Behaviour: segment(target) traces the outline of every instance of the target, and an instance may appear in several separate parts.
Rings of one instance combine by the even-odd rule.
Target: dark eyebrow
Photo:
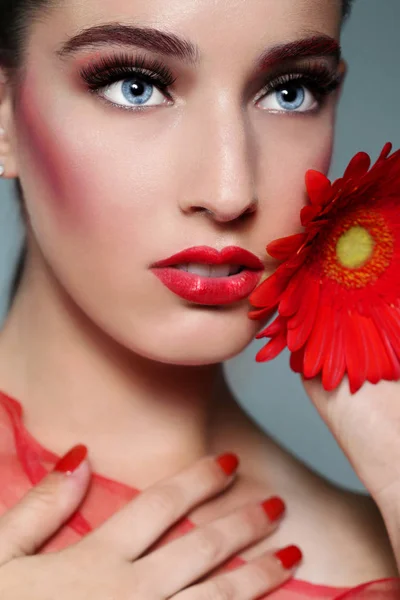
[[[188,40],[171,33],[150,27],[135,26],[117,23],[109,23],[85,29],[69,39],[57,50],[56,54],[62,58],[72,55],[84,48],[92,48],[99,45],[116,44],[116,45],[141,47],[150,51],[178,58],[187,63],[196,64],[200,61],[200,48]],[[314,56],[334,56],[339,63],[341,53],[340,46],[334,38],[324,35],[315,35],[310,37],[276,45],[266,50],[258,57],[256,70],[263,70],[278,63],[291,59]]]
[[[313,35],[313,36],[277,45],[269,49],[258,58],[257,63],[257,68],[261,70],[272,67],[281,62],[303,58],[312,57],[334,57],[335,62],[339,63],[341,58],[341,45],[333,38],[326,35]]]
[[[65,42],[55,53],[62,58],[75,53],[82,48],[110,44],[134,46],[143,48],[154,52],[179,58],[185,62],[192,63],[199,62],[199,48],[189,41],[170,33],[153,28],[127,25],[116,23],[107,23],[109,24],[99,25],[85,29]]]

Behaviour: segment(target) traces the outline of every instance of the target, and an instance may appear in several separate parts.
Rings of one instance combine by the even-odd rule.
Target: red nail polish
[[[61,458],[56,464],[53,470],[58,472],[65,473],[69,474],[75,471],[87,456],[88,448],[84,445],[81,444],[74,447]]]
[[[283,501],[280,497],[272,497],[262,502],[261,505],[268,517],[272,522],[278,520],[284,512],[286,507]]]
[[[216,461],[218,462],[220,466],[227,475],[232,475],[237,468],[239,463],[239,460],[236,454],[232,453],[227,453],[217,457]]]
[[[288,570],[295,566],[301,561],[303,556],[301,551],[298,547],[294,545],[290,545],[276,552],[275,555],[280,561],[283,567]]]

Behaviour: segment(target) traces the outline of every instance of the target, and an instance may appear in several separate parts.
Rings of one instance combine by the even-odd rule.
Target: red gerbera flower
[[[325,390],[335,390],[346,373],[349,380],[351,393],[355,393],[365,381],[376,383],[381,380],[400,380],[400,150],[390,155],[392,144],[388,143],[384,147],[376,163],[369,169],[371,162],[369,155],[360,151],[350,162],[343,177],[332,183],[321,173],[310,169],[306,174],[306,185],[310,203],[301,210],[300,216],[304,232],[274,241],[267,246],[267,252],[273,257],[282,261],[275,273],[259,285],[250,296],[250,303],[259,310],[249,312],[250,319],[259,319],[271,316],[278,310],[278,315],[271,324],[257,335],[257,339],[270,338],[268,344],[257,353],[256,360],[261,362],[273,359],[287,346],[291,352],[290,368],[310,379],[321,373]]]

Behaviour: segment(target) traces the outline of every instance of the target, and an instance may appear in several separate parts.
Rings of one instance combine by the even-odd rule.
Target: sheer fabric
[[[27,430],[24,425],[22,405],[16,400],[0,391],[0,515],[9,509],[20,499],[50,471],[59,457],[40,445]],[[41,554],[62,549],[76,542],[83,536],[99,526],[113,514],[137,495],[141,491],[118,482],[93,473],[90,488],[78,512],[40,549]],[[400,600],[400,579],[388,579],[367,583],[352,589],[317,585],[293,578],[288,583],[263,598],[271,600]],[[195,525],[188,519],[183,519],[157,542],[157,547],[190,531]],[[223,570],[235,569],[246,562],[238,556],[225,563]]]

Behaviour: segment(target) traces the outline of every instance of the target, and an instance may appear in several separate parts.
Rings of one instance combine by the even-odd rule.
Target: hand
[[[234,480],[234,475],[228,476],[214,458],[207,456],[181,472],[154,485],[143,492],[91,533],[62,551],[38,555],[37,550],[75,511],[82,500],[90,479],[90,468],[86,459],[69,476],[53,470],[17,504],[0,518],[0,597],[9,600],[56,598],[60,600],[89,600],[87,598],[128,600],[172,598],[176,600],[200,600],[206,598],[218,598],[253,599],[278,587],[293,576],[293,568],[285,568],[275,553],[269,552],[235,569],[198,582],[235,553],[271,534],[278,525],[271,522],[261,504],[249,504],[230,514],[200,527],[153,550],[148,550],[171,526],[185,516],[189,510],[226,490]]]
[[[375,385],[366,382],[354,396],[350,394],[346,377],[339,387],[332,392],[325,392],[319,378],[309,380],[303,380],[304,386],[314,405],[348,458],[354,469],[376,503],[384,519],[395,555],[398,567],[400,568],[400,382],[382,381]]]

